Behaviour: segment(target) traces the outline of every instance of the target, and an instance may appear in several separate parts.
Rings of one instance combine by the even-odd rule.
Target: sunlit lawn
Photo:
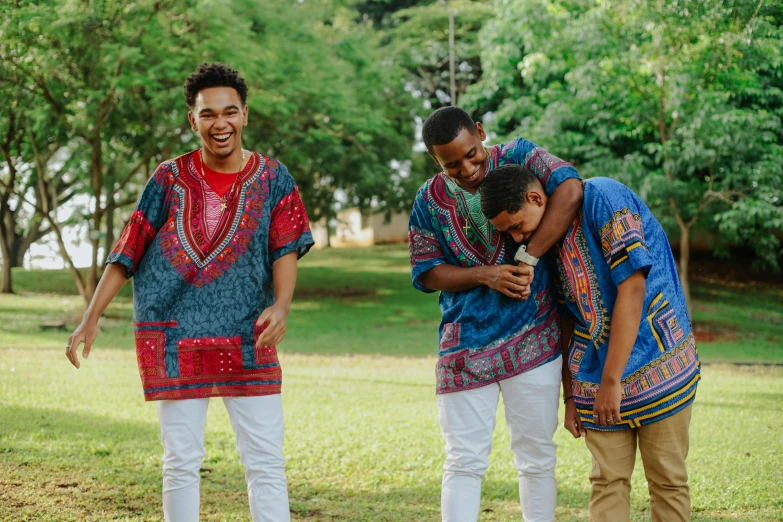
[[[312,253],[303,261],[296,305],[289,322],[289,336],[280,347],[283,368],[289,489],[294,520],[409,521],[438,520],[443,445],[437,423],[433,368],[438,319],[437,297],[420,295],[410,288],[405,250],[396,246],[363,250]],[[113,305],[90,358],[78,372],[68,365],[62,351],[67,332],[40,331],[40,324],[66,318],[72,328],[81,307],[61,273],[16,273],[20,295],[0,299],[0,520],[160,520],[160,450],[155,403],[143,402],[133,349],[128,292]],[[783,367],[706,365],[695,406],[688,462],[695,520],[780,521],[783,510],[783,445]],[[705,322],[715,342],[698,345],[705,361],[783,361],[779,326],[782,314],[779,288],[759,291],[746,299],[720,287],[697,287],[696,320]],[[226,412],[219,400],[212,400],[207,427],[207,452],[202,471],[202,520],[249,520],[243,476]],[[558,433],[558,521],[586,520],[590,458],[585,446],[561,429]],[[481,521],[519,520],[516,477],[500,408],[490,469],[484,484]],[[634,520],[649,520],[645,481],[639,465],[634,476]]]

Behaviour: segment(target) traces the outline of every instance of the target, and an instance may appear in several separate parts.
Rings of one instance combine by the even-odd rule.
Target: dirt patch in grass
[[[736,342],[739,338],[737,334],[738,328],[734,325],[711,321],[698,321],[693,324],[693,330],[697,343],[726,342]]]
[[[314,299],[337,298],[346,298],[369,297],[376,295],[376,291],[371,289],[334,288],[307,288],[303,289],[297,289],[295,293],[295,299]]]

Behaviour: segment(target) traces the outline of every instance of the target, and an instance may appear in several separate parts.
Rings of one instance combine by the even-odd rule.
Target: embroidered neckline
[[[227,247],[239,227],[245,204],[246,188],[267,167],[264,157],[256,153],[251,153],[250,159],[239,174],[230,198],[230,204],[215,227],[211,238],[203,238],[207,231],[206,218],[206,200],[204,184],[208,185],[203,179],[195,164],[193,154],[186,158],[184,164],[175,161],[173,167],[175,173],[176,181],[173,188],[180,196],[181,204],[176,217],[177,232],[183,248],[199,269],[204,268]]]

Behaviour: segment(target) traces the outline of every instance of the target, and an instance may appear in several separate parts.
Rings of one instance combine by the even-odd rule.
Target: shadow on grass
[[[20,462],[34,463],[38,461],[55,461],[77,460],[80,465],[89,465],[92,460],[101,461],[112,454],[111,448],[118,445],[127,446],[136,446],[140,449],[154,446],[157,453],[159,434],[157,422],[152,423],[132,420],[119,420],[81,412],[47,408],[40,408],[0,405],[0,418],[4,420],[0,429],[0,454],[4,454],[8,461],[8,455],[18,452]]]

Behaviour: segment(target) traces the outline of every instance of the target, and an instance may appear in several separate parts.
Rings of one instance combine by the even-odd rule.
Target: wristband
[[[565,397],[563,400],[564,404],[566,404],[568,400],[573,400],[574,398],[574,396],[572,394],[571,396]]]

